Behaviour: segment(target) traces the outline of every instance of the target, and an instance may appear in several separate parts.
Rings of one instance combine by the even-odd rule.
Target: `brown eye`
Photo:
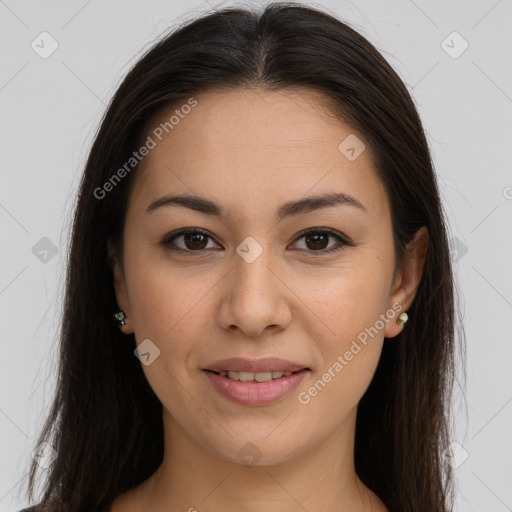
[[[162,245],[173,251],[182,252],[201,252],[212,247],[208,245],[209,241],[213,241],[212,237],[207,232],[197,228],[194,229],[182,230],[170,236],[168,236],[162,241]]]
[[[177,252],[193,254],[192,253],[202,254],[208,249],[219,249],[220,247],[206,231],[198,228],[190,228],[167,236],[161,243],[168,249]],[[302,231],[296,239],[295,245],[304,238],[304,247],[298,249],[313,254],[318,253],[318,255],[327,254],[341,249],[347,246],[355,246],[350,240],[331,230],[318,228]],[[338,242],[330,245],[331,240]],[[208,245],[211,241],[214,245]]]
[[[203,249],[206,247],[205,243],[207,239],[205,235],[198,233],[188,233],[184,235],[184,242],[186,247],[191,250],[198,249]]]
[[[296,239],[296,243],[304,238],[304,246],[298,249],[311,253],[317,252],[321,254],[319,255],[333,252],[341,249],[345,246],[353,246],[353,243],[339,234],[331,230],[323,229],[310,229],[300,233],[298,238]],[[339,243],[335,244],[329,245],[330,240],[335,240]]]
[[[307,235],[305,239],[306,241],[306,245],[310,248],[316,250],[321,250],[326,248],[328,244],[329,236],[323,232],[319,234]]]

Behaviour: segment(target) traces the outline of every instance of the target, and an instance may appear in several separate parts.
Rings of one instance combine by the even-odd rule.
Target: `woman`
[[[258,12],[235,7],[197,18],[160,41],[137,62],[116,92],[94,141],[81,182],[70,248],[57,394],[39,441],[55,450],[38,511],[133,511],[322,510],[436,512],[452,510],[452,471],[442,455],[448,445],[454,346],[454,288],[443,210],[423,128],[406,86],[372,45],[350,27],[326,13],[294,3],[274,3]],[[33,501],[38,464],[32,463],[28,497]]]

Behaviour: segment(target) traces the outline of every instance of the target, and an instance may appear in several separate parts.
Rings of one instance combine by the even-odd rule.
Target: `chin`
[[[245,431],[238,433],[232,429],[229,430],[233,437],[219,439],[208,447],[219,456],[227,461],[232,462],[248,467],[257,467],[274,466],[288,461],[298,456],[305,451],[307,445],[306,440],[286,433],[279,434],[275,431],[269,435],[272,429],[259,429],[255,428],[254,431]],[[274,427],[279,424],[279,422],[275,422]]]

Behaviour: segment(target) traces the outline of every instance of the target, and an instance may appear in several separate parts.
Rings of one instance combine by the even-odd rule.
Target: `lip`
[[[303,367],[291,375],[264,382],[246,382],[236,381],[229,378],[217,374],[210,370],[203,370],[203,372],[208,378],[213,387],[224,397],[236,403],[248,406],[257,406],[269,404],[283,398],[296,388],[309,372],[309,370]],[[241,371],[254,371],[252,370],[238,370]]]
[[[229,371],[262,372],[280,371],[287,372],[297,372],[304,369],[310,369],[305,365],[273,357],[268,357],[260,359],[249,359],[237,357],[217,361],[209,365],[204,369],[212,372]]]

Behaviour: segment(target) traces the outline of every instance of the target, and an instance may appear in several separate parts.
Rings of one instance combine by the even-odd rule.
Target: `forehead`
[[[387,206],[387,197],[374,169],[370,149],[364,141],[364,137],[336,115],[335,107],[327,96],[309,89],[269,91],[242,88],[225,90],[212,90],[194,95],[195,107],[181,108],[191,103],[187,99],[160,113],[148,124],[146,134],[152,138],[155,144],[143,161],[139,170],[134,195],[147,203],[166,193],[177,191],[209,196],[228,205],[229,199],[237,197],[257,207],[258,201],[270,202],[302,197],[307,194],[337,191],[354,195],[369,208],[381,213]],[[349,159],[338,147],[346,140],[355,140],[365,144],[365,150],[354,160]]]

